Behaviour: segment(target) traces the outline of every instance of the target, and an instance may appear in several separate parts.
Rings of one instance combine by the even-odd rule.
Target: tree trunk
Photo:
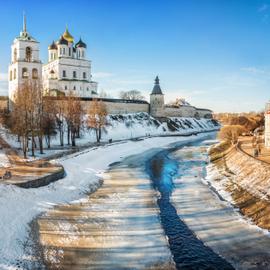
[[[70,145],[70,134],[71,132],[69,124],[68,126],[67,135],[67,139],[68,143],[66,144]]]
[[[72,145],[73,147],[76,146],[75,137],[75,133],[73,133],[72,136]]]
[[[60,133],[60,145],[63,146],[64,146],[64,137],[63,139],[64,133],[62,128],[61,126]]]
[[[27,156],[27,146],[28,136],[24,137],[26,136],[23,136],[22,145],[23,143],[23,151],[24,157],[26,160]]]
[[[32,155],[34,158],[35,154],[35,144],[34,135],[32,131],[31,138],[31,147]]]
[[[96,137],[97,143],[99,143],[100,139],[99,141],[98,129],[95,129]]]
[[[47,139],[48,143],[47,144],[49,150],[51,146],[51,144],[50,146],[51,138],[49,134]]]
[[[99,143],[101,139],[101,128],[99,128],[98,131]]]
[[[44,154],[43,149],[43,137],[41,136],[38,137],[39,143],[40,154]]]

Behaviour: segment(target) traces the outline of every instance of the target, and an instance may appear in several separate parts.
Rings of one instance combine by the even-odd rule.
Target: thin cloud
[[[8,81],[8,73],[0,73],[0,81]]]
[[[242,70],[242,71],[254,74],[258,74],[263,75],[268,74],[266,75],[270,74],[270,72],[263,69],[258,68],[254,67],[244,67],[240,69]]]
[[[95,72],[97,73],[93,73],[93,77],[98,78],[108,78],[114,76],[114,74],[109,72]]]
[[[262,5],[258,8],[258,12],[264,12],[268,10],[269,9],[269,5],[268,4],[264,4]]]

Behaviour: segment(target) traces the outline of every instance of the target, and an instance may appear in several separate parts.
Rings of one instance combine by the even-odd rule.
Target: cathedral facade
[[[73,37],[66,28],[65,32],[60,37],[57,42],[53,42],[48,48],[48,63],[43,66],[43,85],[45,92],[49,92],[56,95],[61,94],[65,94],[72,90],[78,97],[93,97],[97,96],[97,83],[92,81],[91,66],[91,62],[86,58],[87,50],[87,45],[80,39],[76,44]]]

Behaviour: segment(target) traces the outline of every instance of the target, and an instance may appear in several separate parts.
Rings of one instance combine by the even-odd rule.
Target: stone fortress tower
[[[9,99],[11,103],[14,101],[14,93],[25,81],[30,79],[33,80],[42,80],[42,63],[39,58],[39,42],[37,41],[27,32],[26,18],[24,14],[23,21],[23,30],[21,31],[19,36],[15,38],[11,47],[11,62],[9,66]]]
[[[266,102],[265,113],[265,146],[268,148],[270,148],[270,100],[267,104]]]
[[[152,91],[150,95],[150,114],[155,117],[161,117],[163,116],[164,104],[164,95],[160,87],[159,80],[158,76],[156,76],[155,81],[155,83]]]

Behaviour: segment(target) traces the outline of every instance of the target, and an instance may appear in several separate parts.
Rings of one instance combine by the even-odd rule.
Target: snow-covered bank
[[[245,270],[249,269],[256,270],[270,269],[269,260],[270,262],[270,237],[256,226],[252,225],[237,211],[210,187],[202,183],[205,176],[205,168],[207,159],[208,159],[205,142],[200,145],[202,146],[185,147],[177,151],[171,155],[179,161],[179,177],[174,181],[175,187],[172,197],[172,201],[178,212],[179,216],[198,237],[206,245],[210,247],[233,265],[237,269]],[[208,175],[208,179],[215,176],[214,174]],[[225,174],[222,179],[225,181]],[[255,209],[259,212],[260,208]],[[244,198],[245,193],[242,193]]]
[[[200,119],[192,118],[176,117],[164,118],[163,122],[159,121],[145,113],[138,113],[134,114],[114,115],[108,116],[108,121],[109,125],[106,129],[106,132],[103,136],[103,140],[113,139],[114,140],[118,140],[149,136],[172,135],[182,135],[189,134],[192,132],[200,132],[205,131],[218,130],[220,126],[215,120],[202,118]]]
[[[230,203],[237,207],[244,216],[251,224],[255,224],[264,229],[270,230],[269,210],[270,212],[270,165],[259,161],[249,156],[236,148],[232,148],[222,159],[217,159],[207,167],[207,176],[206,180],[218,193],[223,198]]]
[[[146,139],[137,142],[129,141],[108,145],[102,147],[89,149],[59,160],[65,168],[67,175],[64,179],[58,181],[47,186],[36,189],[23,189],[13,186],[0,185],[0,260],[0,269],[17,269],[19,264],[23,269],[23,260],[27,260],[24,254],[24,247],[26,243],[27,236],[30,229],[29,224],[33,218],[43,212],[57,204],[71,202],[83,198],[85,194],[94,190],[99,186],[99,178],[104,170],[106,170],[110,164],[130,155],[141,153],[152,148],[160,147],[169,147],[170,144],[182,144],[204,138],[209,134],[205,133],[196,136],[184,137],[158,137]]]
[[[216,120],[201,118],[202,119],[180,117],[168,118],[164,118],[164,122],[161,122],[146,113],[133,113],[135,114],[130,114],[108,115],[107,120],[108,124],[102,134],[102,141],[106,142],[109,140],[122,140],[150,136],[173,135],[184,135],[196,132],[219,130],[220,125]],[[81,137],[76,139],[76,145],[83,145],[97,141],[96,140],[96,136],[94,132],[86,128],[86,118],[81,131]],[[20,144],[18,141],[17,136],[10,134],[8,130],[2,127],[0,129],[0,134],[12,147],[19,148]],[[51,138],[51,144],[52,150],[45,150],[45,155],[41,155],[45,157],[48,151],[53,154],[57,151],[61,151],[59,145],[59,137],[58,134]],[[66,136],[64,136],[64,143],[66,146]],[[68,127],[64,124],[64,131]],[[46,146],[45,140],[43,145]],[[38,155],[38,150],[36,154]]]

